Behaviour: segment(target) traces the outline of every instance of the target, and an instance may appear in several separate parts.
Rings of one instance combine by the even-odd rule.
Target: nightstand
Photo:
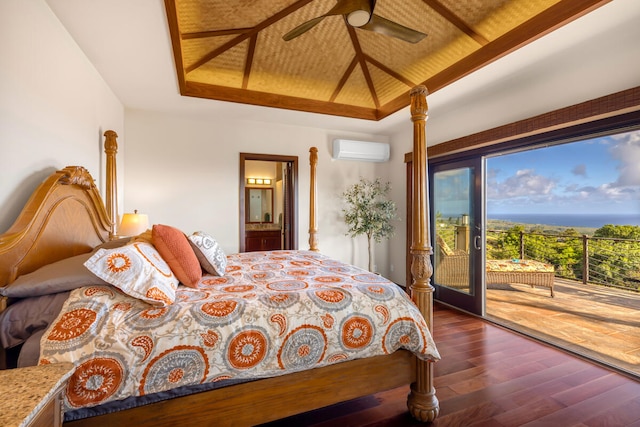
[[[73,364],[69,363],[54,364],[4,370],[0,371],[0,394],[3,398],[2,410],[0,414],[0,425],[5,427],[16,426],[26,426],[30,427],[45,426],[61,426],[63,414],[61,406],[62,392],[72,371]]]

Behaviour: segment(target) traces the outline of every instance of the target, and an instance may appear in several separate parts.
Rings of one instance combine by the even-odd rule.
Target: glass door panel
[[[432,190],[431,209],[433,244],[433,262],[434,272],[432,281],[435,288],[435,298],[473,313],[482,314],[484,310],[484,288],[482,270],[482,239],[481,180],[480,160],[469,160],[431,166],[430,186]]]

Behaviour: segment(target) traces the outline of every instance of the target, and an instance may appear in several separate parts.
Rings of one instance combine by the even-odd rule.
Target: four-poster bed
[[[426,87],[420,86],[411,90],[411,117],[414,129],[413,209],[411,255],[412,282],[410,286],[411,298],[420,313],[426,333],[421,342],[425,355],[418,357],[415,352],[402,349],[384,354],[350,360],[306,370],[228,385],[199,392],[65,423],[72,426],[125,425],[191,425],[213,423],[217,425],[252,425],[270,421],[411,383],[411,390],[407,402],[410,413],[419,421],[432,421],[438,414],[439,409],[433,385],[433,360],[437,358],[437,351],[427,354],[432,326],[432,288],[428,282],[431,275],[429,232],[425,128],[427,112]],[[117,148],[115,132],[107,131],[105,146],[107,157],[107,207],[103,205],[92,178],[83,167],[68,167],[52,175],[34,193],[12,227],[0,237],[0,286],[5,287],[20,277],[59,260],[89,253],[98,246],[109,247],[115,235],[116,202],[115,157]],[[317,148],[310,149],[310,215],[309,238],[310,251],[303,254],[311,262],[319,261],[336,269],[357,269],[312,254],[318,251],[316,216],[316,180]],[[51,336],[46,331],[41,362],[56,362],[53,350],[46,348]],[[366,285],[373,289],[387,284],[362,274],[355,275],[373,282]],[[414,344],[411,333],[403,330],[405,334],[399,340]],[[93,294],[113,294],[103,288],[91,288]],[[386,308],[376,305],[376,312],[387,315]],[[349,282],[344,288],[355,288],[359,284]],[[52,324],[57,328],[61,320],[57,320]],[[120,301],[117,308],[127,305]],[[298,352],[308,347],[300,346]]]

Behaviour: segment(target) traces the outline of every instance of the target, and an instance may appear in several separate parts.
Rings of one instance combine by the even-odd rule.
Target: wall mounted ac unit
[[[341,160],[350,160],[374,162],[384,162],[389,160],[390,156],[390,147],[388,143],[383,143],[359,141],[339,139],[333,139],[333,158]]]

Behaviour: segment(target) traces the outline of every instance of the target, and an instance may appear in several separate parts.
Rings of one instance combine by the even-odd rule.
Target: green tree
[[[640,239],[640,226],[626,225],[614,225],[608,224],[594,231],[594,237],[606,237],[610,238],[633,239]]]
[[[493,249],[490,255],[492,259],[503,259],[520,258],[520,235],[524,230],[524,226],[520,225],[509,228],[505,233],[499,233],[499,236],[495,240]]]
[[[348,235],[355,237],[363,234],[367,236],[368,242],[369,271],[373,271],[373,241],[380,243],[383,238],[388,238],[393,235],[394,229],[391,221],[396,217],[396,206],[394,202],[386,198],[390,188],[389,182],[383,183],[377,177],[373,182],[362,178],[359,182],[351,185],[342,195],[345,205],[342,211],[348,228]]]
[[[594,231],[594,239],[590,239],[590,277],[599,282],[637,290],[640,289],[640,243],[636,240],[640,240],[640,227],[631,225],[616,225],[608,224]]]

